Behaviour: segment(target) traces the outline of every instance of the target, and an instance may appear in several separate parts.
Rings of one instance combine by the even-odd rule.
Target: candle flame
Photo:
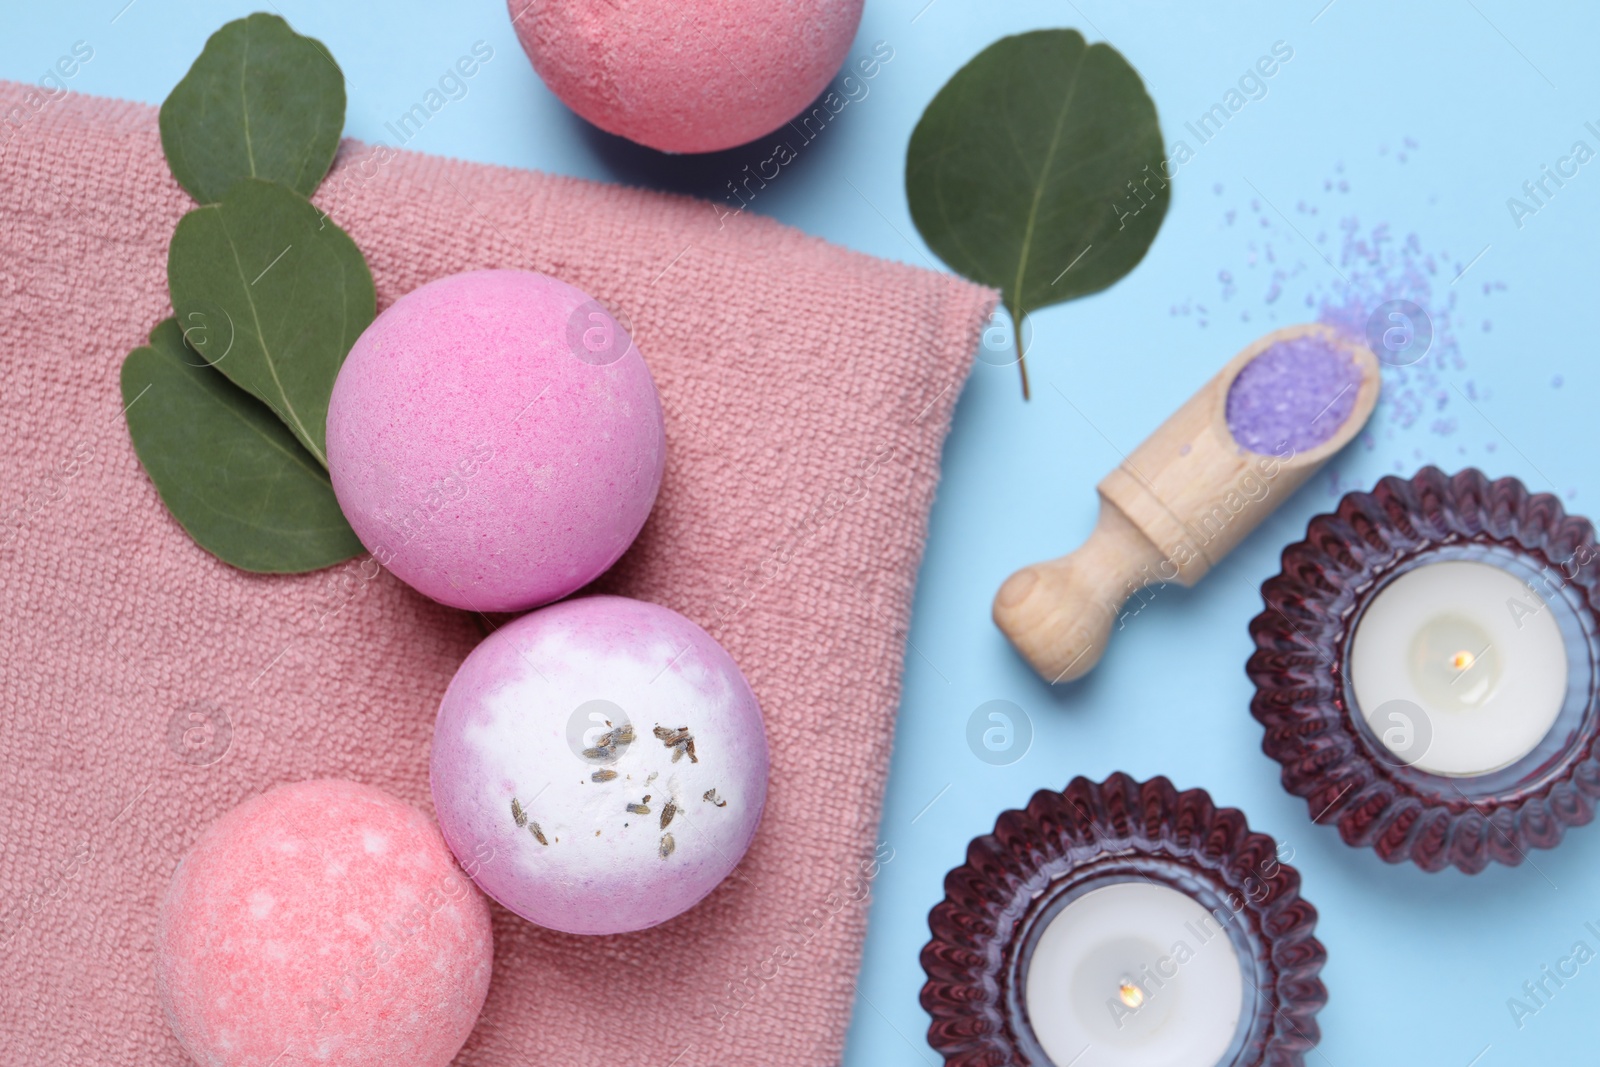
[[[1129,1007],[1136,1010],[1141,1007],[1145,999],[1145,995],[1142,989],[1128,980],[1124,979],[1119,986],[1119,996],[1123,1003]]]
[[[1464,672],[1472,667],[1475,662],[1476,657],[1470,652],[1465,650],[1460,650],[1455,653],[1451,660],[1451,665],[1458,671]]]

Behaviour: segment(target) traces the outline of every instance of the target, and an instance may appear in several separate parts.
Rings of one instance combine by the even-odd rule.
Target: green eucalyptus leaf
[[[328,475],[269,409],[233,384],[184,343],[182,330],[175,319],[166,319],[151,332],[149,346],[133,350],[122,366],[121,387],[129,431],[137,454],[170,512],[200,546],[233,566],[253,572],[292,573],[324,568],[359,554],[363,548],[339,509]]]
[[[1139,75],[1116,50],[1100,42],[1089,47],[1075,30],[1042,30],[1004,38],[986,48],[952,77],[931,102],[913,132],[907,153],[906,186],[912,219],[928,244],[959,274],[1001,290],[1020,344],[1025,316],[1032,310],[1102,290],[1120,279],[1142,259],[1158,231],[1170,200],[1157,113]]]
[[[235,185],[219,204],[196,209],[181,218],[169,248],[168,277],[171,300],[188,343],[231,380],[267,404],[325,468],[326,409],[335,379],[347,352],[375,315],[375,293],[370,272],[355,242],[301,196],[278,184],[246,178]]]
[[[343,127],[346,99],[343,74],[319,41],[296,34],[280,16],[258,13],[228,23],[211,36],[198,59],[161,105],[159,121],[163,149],[174,177],[200,204],[217,203],[239,178],[254,177],[280,182],[309,198],[331,166]]]

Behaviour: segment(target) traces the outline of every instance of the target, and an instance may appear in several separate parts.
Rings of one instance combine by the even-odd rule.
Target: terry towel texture
[[[382,307],[429,279],[477,267],[531,268],[559,276],[625,313],[662,392],[669,452],[660,501],[636,546],[594,588],[667,604],[705,626],[740,662],[763,706],[773,751],[769,807],[753,849],[733,877],[690,913],[649,932],[600,939],[555,935],[495,907],[494,985],[459,1064],[821,1067],[838,1062],[853,1001],[912,592],[950,416],[995,294],[951,277],[854,254],[752,214],[725,218],[697,200],[400,152],[385,162],[349,142],[318,197],[368,256]],[[281,782],[331,775],[373,784],[429,811],[428,750],[437,703],[456,666],[484,633],[477,618],[433,604],[368,564],[294,577],[250,576],[220,563],[193,544],[166,511],[129,445],[117,382],[121,361],[169,311],[165,251],[178,218],[193,206],[165,169],[153,107],[72,95],[46,104],[0,150],[0,789],[0,1058],[7,1064],[181,1065],[186,1059],[162,1017],[153,990],[155,908],[178,859],[205,825],[242,800]],[[0,114],[20,104],[29,87],[0,82]]]

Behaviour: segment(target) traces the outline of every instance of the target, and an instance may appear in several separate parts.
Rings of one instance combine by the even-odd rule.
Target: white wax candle
[[[1244,997],[1241,964],[1223,924],[1234,917],[1225,907],[1216,917],[1190,896],[1164,885],[1125,881],[1094,890],[1067,905],[1042,932],[1027,969],[1025,997],[1031,1025],[1045,1053],[1060,1067],[1213,1067],[1230,1046],[1237,1031]]]
[[[1401,575],[1378,593],[1361,617],[1350,648],[1348,668],[1358,708],[1380,741],[1401,760],[1431,774],[1463,777],[1482,775],[1510,765],[1534,749],[1554,725],[1567,694],[1568,664],[1564,639],[1547,603],[1512,572],[1484,562],[1456,560],[1425,564]]]

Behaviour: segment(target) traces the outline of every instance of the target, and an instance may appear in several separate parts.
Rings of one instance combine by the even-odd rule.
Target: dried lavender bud
[[[692,762],[698,762],[692,735],[686,726],[675,729],[658,726],[652,732],[667,747],[673,750],[672,762],[677,763],[686,753]]]
[[[629,744],[636,738],[632,725],[625,724],[608,730],[598,738],[594,746],[583,750],[582,755],[586,760],[610,762],[616,758],[620,748]],[[609,720],[606,725],[611,726]]]
[[[669,800],[663,808],[660,817],[660,827],[664,830],[671,822],[677,810],[675,803]]]
[[[717,807],[727,807],[727,801],[719,798],[717,788],[713,788],[706,791],[703,795],[703,800],[711,803]]]
[[[599,783],[609,781],[618,777],[617,771],[608,769],[602,769],[594,772],[591,776],[591,781]]]
[[[543,845],[548,846],[549,843],[537,822],[529,822],[529,829],[533,836]]]
[[[660,858],[665,859],[671,855],[675,848],[675,841],[672,834],[667,833],[662,836],[659,848],[659,854]]]
[[[517,798],[513,797],[510,803],[511,813],[515,824],[518,828],[522,828],[527,822],[527,815],[525,811],[521,806]]]
[[[647,804],[639,803],[629,803],[626,807],[627,811],[634,814],[645,815],[649,814],[651,810]]]

